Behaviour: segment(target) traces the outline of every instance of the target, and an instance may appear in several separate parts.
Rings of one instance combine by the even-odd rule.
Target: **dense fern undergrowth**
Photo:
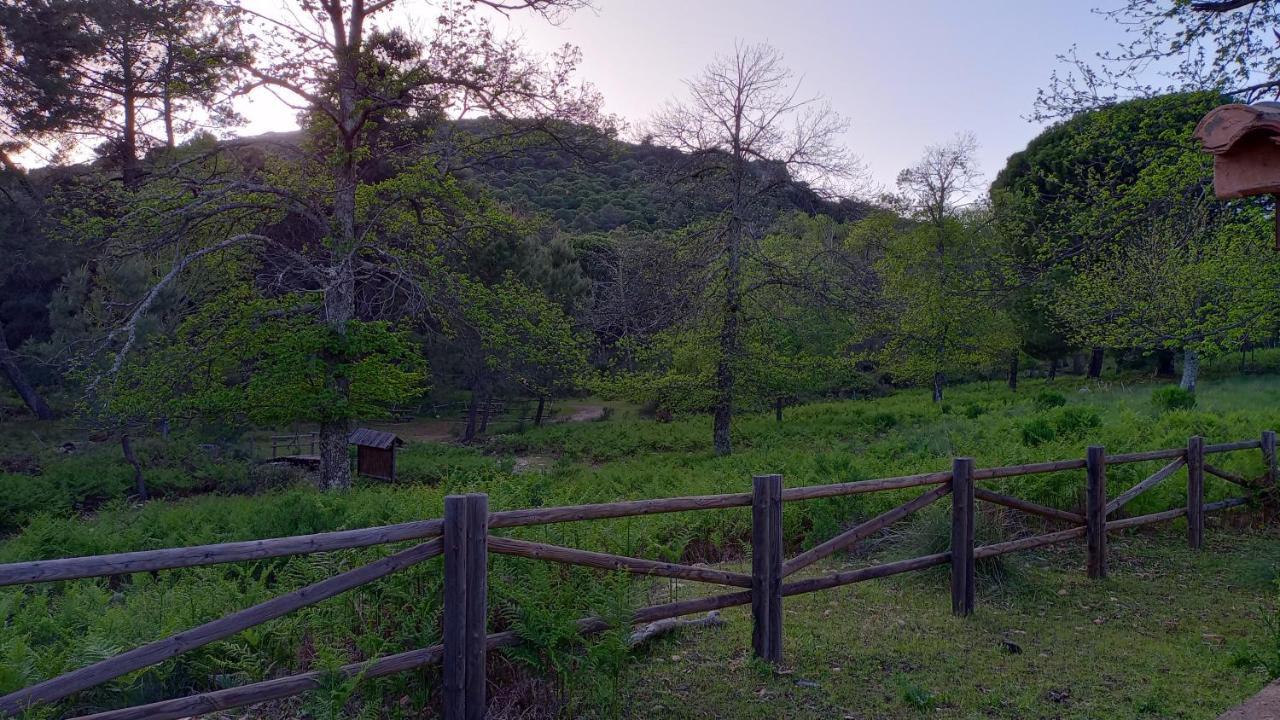
[[[300,483],[247,487],[247,463],[170,463],[172,492],[140,507],[120,500],[76,501],[76,488],[106,479],[103,496],[122,495],[129,478],[104,457],[102,467],[83,459],[50,461],[40,475],[0,475],[0,498],[16,521],[0,547],[0,563],[309,533],[439,516],[447,493],[487,492],[493,509],[744,491],[754,473],[781,472],[788,486],[848,481],[946,469],[952,456],[970,455],[982,466],[1082,457],[1086,446],[1100,443],[1115,452],[1182,446],[1195,433],[1215,442],[1257,437],[1263,429],[1280,429],[1280,377],[1264,375],[1206,379],[1192,408],[1174,408],[1152,396],[1155,384],[1088,383],[1074,378],[1024,384],[1015,394],[998,383],[975,383],[953,389],[941,409],[919,390],[874,400],[817,403],[789,408],[782,424],[769,415],[743,417],[736,427],[734,455],[719,458],[709,450],[710,420],[698,416],[665,423],[640,418],[556,425],[494,439],[483,449],[414,444],[400,456],[398,485],[367,482],[347,493],[320,493]],[[0,692],[7,692],[204,622],[369,561],[397,548],[389,547],[0,590]],[[84,693],[58,707],[31,711],[36,719],[131,704],[366,659],[439,642],[442,568],[439,559]],[[491,632],[515,628],[529,642],[492,660],[499,687],[526,688],[497,694],[509,706],[553,703],[564,712],[583,714],[608,705],[627,661],[624,635],[615,632],[583,644],[573,631],[572,620],[590,613],[622,618],[635,606],[670,600],[676,586],[497,556],[491,561]],[[660,559],[713,562],[743,558],[749,538],[749,513],[735,509],[528,528],[512,534],[542,541]],[[438,706],[438,674],[410,672],[357,686],[336,681],[317,694],[278,707],[278,715],[418,717]],[[811,545],[920,491],[908,490],[790,504],[784,512],[786,537],[795,550]],[[995,486],[1005,492],[1063,508],[1079,508],[1084,474],[1078,471],[1012,478]],[[1186,501],[1179,475],[1124,508],[1131,515],[1166,509]],[[1159,467],[1153,463],[1111,467],[1108,478],[1112,494],[1134,484]],[[1259,452],[1216,456],[1213,464],[1250,477],[1263,471]],[[544,471],[515,473],[517,455],[543,458]],[[1209,479],[1209,500],[1234,495],[1228,484]],[[1036,528],[1002,524],[987,531],[1005,537]],[[206,473],[199,482],[178,480],[192,470]],[[161,467],[159,448],[148,461]]]

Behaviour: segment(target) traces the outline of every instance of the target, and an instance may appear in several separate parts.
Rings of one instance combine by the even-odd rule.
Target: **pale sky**
[[[960,132],[973,132],[979,143],[980,166],[988,180],[1002,167],[1008,155],[1022,148],[1042,127],[1027,121],[1037,89],[1046,83],[1059,55],[1077,44],[1082,57],[1113,46],[1124,37],[1122,28],[1090,11],[1096,6],[1111,9],[1119,0],[687,0],[596,0],[594,10],[579,11],[555,27],[529,14],[494,20],[507,31],[523,35],[529,49],[549,53],[566,42],[579,46],[584,54],[580,74],[603,92],[607,110],[639,125],[668,99],[681,97],[683,80],[694,75],[717,54],[731,51],[736,41],[767,42],[782,51],[789,66],[803,79],[804,94],[822,94],[850,123],[846,145],[866,163],[874,181],[891,188],[898,172],[918,158],[926,145],[945,142]],[[293,113],[263,98],[246,109],[251,121],[244,133],[292,128]],[[413,17],[419,24],[432,18],[428,4]],[[256,6],[279,5],[279,0],[248,0]],[[404,0],[411,14],[414,0]]]

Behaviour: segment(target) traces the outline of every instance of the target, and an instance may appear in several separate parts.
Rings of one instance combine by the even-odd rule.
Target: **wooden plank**
[[[753,626],[752,643],[754,655],[767,662],[778,663],[782,661],[782,610],[781,591],[782,549],[782,478],[779,474],[753,477],[752,562],[752,585],[751,589]]]
[[[1230,508],[1245,505],[1252,499],[1249,497],[1237,497],[1205,504],[1203,509],[1206,513],[1219,511]]]
[[[174,720],[241,707],[288,697],[319,688],[330,674],[323,671],[314,671],[232,688],[81,717],[76,720]],[[444,646],[438,645],[344,666],[338,670],[339,677],[370,679],[437,664],[443,661]],[[749,592],[743,591],[641,608],[633,614],[633,623],[645,623],[668,618],[749,604],[751,597]],[[485,644],[488,650],[517,645],[521,640],[513,630],[488,635]],[[609,628],[609,623],[597,616],[578,620],[579,630],[584,633],[597,632]]]
[[[1076,527],[1057,532],[978,547],[974,551],[975,559],[981,559],[1063,542],[1085,536],[1087,532],[1087,527]]]
[[[176,720],[204,715],[289,697],[320,688],[326,680],[332,678],[331,671],[312,671],[230,688],[126,708],[79,716],[74,720]],[[359,677],[363,679],[377,678],[439,663],[443,653],[441,644],[426,648],[413,650],[364,662],[347,664],[339,668],[338,675],[343,678]]]
[[[1203,465],[1204,472],[1240,486],[1249,489],[1259,489],[1259,483],[1249,480],[1243,477],[1212,465],[1206,462]]]
[[[1048,462],[998,467],[973,470],[973,480],[981,480],[1060,471],[1085,468],[1085,463],[1081,460],[1063,460]]]
[[[976,587],[974,573],[975,506],[974,495],[973,459],[961,457],[953,460],[951,490],[952,501],[950,554],[951,566],[951,586],[953,614],[963,616],[971,615],[975,606]]]
[[[783,501],[787,502],[848,495],[945,483],[950,480],[950,472],[938,472],[899,477],[793,488],[783,489]]]
[[[467,583],[469,576],[467,569],[467,526],[470,520],[466,495],[452,495],[445,498],[443,547],[444,557],[443,638],[444,653],[443,662],[443,716],[449,720],[463,720],[467,710],[466,682],[467,656]]]
[[[488,547],[492,552],[566,564],[579,565],[609,570],[620,570],[639,575],[652,575],[747,588],[752,587],[751,576],[744,574],[658,561],[614,555],[504,537],[490,536]]]
[[[794,581],[783,585],[782,594],[788,596],[803,594],[912,571],[924,569],[948,563],[951,557],[949,551],[905,560],[879,564],[864,568],[839,572],[824,576]]]
[[[1208,454],[1253,449],[1257,449],[1261,447],[1261,440],[1244,440],[1239,441],[1209,445],[1204,445],[1204,453]]]
[[[1276,432],[1268,430],[1262,433],[1260,444],[1262,452],[1264,465],[1266,469],[1263,476],[1265,485],[1270,488],[1276,487],[1278,477]]]
[[[950,492],[950,485],[948,484],[933,489],[916,497],[904,504],[885,512],[798,555],[783,563],[782,574],[784,578],[838,551],[851,546],[881,531],[910,514],[934,502]]]
[[[49,560],[31,561],[0,565],[0,586],[56,581],[208,565],[341,550],[433,537],[440,535],[442,520],[433,519],[386,526],[277,538]]]
[[[1180,507],[1165,511],[1107,522],[1105,527],[1109,531],[1118,530],[1166,521],[1187,515],[1187,508]]]
[[[1106,463],[1113,465],[1183,457],[1185,453],[1185,448],[1174,448],[1149,451],[1117,454],[1105,458]]]
[[[14,692],[0,698],[0,713],[16,714],[29,706],[56,701],[75,693],[213,642],[307,606],[332,597],[439,555],[442,548],[441,540],[432,540],[319,582],[212,621],[178,634],[134,649]]]
[[[1101,579],[1107,577],[1106,498],[1106,467],[1108,460],[1103,446],[1090,446],[1087,451],[1086,509],[1087,565],[1087,576],[1092,579]]]
[[[1085,520],[1083,515],[1045,506],[1019,498],[998,493],[979,487],[974,487],[975,498],[1032,514],[1073,523],[1084,524]]]
[[[1105,514],[1110,515],[1139,495],[1163,481],[1188,462],[1184,459],[1179,457],[1139,483],[1128,489],[1115,498],[1108,502],[1105,508]]]
[[[1203,438],[1199,436],[1194,436],[1188,439],[1187,454],[1187,522],[1188,526],[1187,535],[1188,546],[1192,549],[1199,549],[1203,548],[1204,522],[1204,460],[1206,449]]]
[[[487,714],[487,675],[486,671],[488,606],[487,601],[487,537],[488,499],[486,494],[476,494],[466,495],[466,584],[466,654],[465,683],[466,709],[463,720],[484,720]]]
[[[490,514],[489,527],[493,529],[646,515],[689,511],[738,507],[749,507],[752,503],[752,495],[748,493],[624,501],[584,505],[546,508],[533,508],[495,512]]]

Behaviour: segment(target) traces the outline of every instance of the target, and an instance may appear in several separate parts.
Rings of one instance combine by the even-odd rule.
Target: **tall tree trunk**
[[[1011,353],[1008,374],[1008,386],[1011,391],[1017,391],[1018,381],[1020,354],[1019,350],[1015,350]]]
[[[943,393],[945,381],[945,375],[941,372],[935,372],[933,376],[932,385],[932,399],[934,403],[941,403],[943,399]]]
[[[119,152],[123,185],[128,188],[136,188],[141,180],[138,157],[138,128],[136,88],[136,81],[133,67],[134,49],[127,39],[122,42],[121,49],[123,124]]]
[[[1100,347],[1092,347],[1087,377],[1094,379],[1100,378],[1103,369],[1104,357],[1104,348]]]
[[[133,451],[129,435],[127,432],[121,435],[121,442],[122,452],[125,459],[133,468],[135,485],[135,493],[140,500],[144,501],[148,500],[148,492],[143,473],[141,464],[137,459]]]
[[[736,216],[730,222],[728,255],[725,273],[724,311],[720,337],[720,353],[716,373],[717,398],[714,409],[713,428],[713,446],[716,455],[727,455],[732,452],[731,437],[736,361],[738,350],[740,313],[740,259],[742,227]]]
[[[54,413],[37,390],[27,379],[24,372],[18,364],[16,354],[9,347],[5,336],[3,323],[0,323],[0,369],[9,381],[23,401],[36,417],[42,420],[50,420],[54,418]]]
[[[479,434],[483,434],[487,431],[487,427],[493,410],[493,402],[491,397],[485,396],[482,407],[481,406],[480,422],[478,430]]]
[[[1199,354],[1195,349],[1184,349],[1183,360],[1183,366],[1180,387],[1189,392],[1195,393],[1200,365],[1200,358]]]
[[[355,320],[355,255],[358,249],[356,208],[357,176],[356,154],[361,131],[357,98],[357,76],[360,48],[349,46],[348,40],[358,40],[358,33],[346,39],[339,33],[333,50],[336,67],[337,123],[336,157],[332,158],[333,208],[334,229],[329,244],[333,261],[326,270],[329,280],[324,289],[324,322],[328,330],[339,338],[345,338],[351,322]],[[320,422],[319,435],[322,484],[326,489],[343,489],[351,486],[351,472],[348,449],[349,417],[336,417]],[[347,365],[349,357],[327,357],[325,376],[326,388],[335,396],[345,401],[350,399],[350,378],[338,367]]]
[[[474,441],[477,433],[479,410],[481,401],[481,394],[477,388],[473,388],[472,394],[468,408],[467,423],[463,434],[462,441],[465,445]]]
[[[535,426],[539,426],[543,423],[546,399],[544,396],[539,396],[534,421]]]

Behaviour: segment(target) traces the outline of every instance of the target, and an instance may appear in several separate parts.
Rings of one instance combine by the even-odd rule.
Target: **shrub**
[[[1063,406],[1067,403],[1065,396],[1058,392],[1045,390],[1039,393],[1033,400],[1035,407],[1041,411]]]
[[[967,403],[962,408],[962,414],[967,418],[974,419],[988,412],[988,408],[986,406],[979,403]]]
[[[1164,410],[1172,410],[1193,409],[1197,403],[1195,394],[1172,384],[1155,389],[1152,394],[1152,401],[1155,406]]]
[[[1032,447],[1055,440],[1057,434],[1052,424],[1045,418],[1038,417],[1022,425],[1021,436],[1023,444]]]
[[[1085,435],[1088,431],[1098,428],[1102,425],[1102,419],[1100,415],[1095,409],[1082,406],[1076,406],[1063,409],[1056,422],[1057,433],[1067,437],[1079,437]]]

